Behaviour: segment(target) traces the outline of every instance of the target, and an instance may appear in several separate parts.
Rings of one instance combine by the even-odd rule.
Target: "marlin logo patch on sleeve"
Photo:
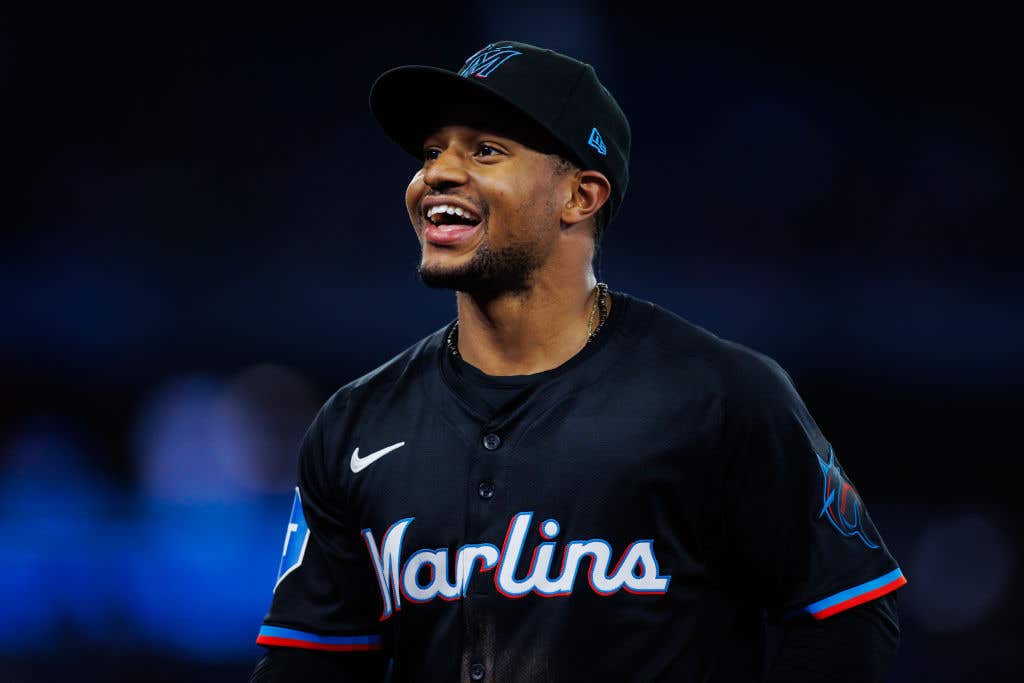
[[[824,483],[822,507],[818,517],[826,517],[833,527],[844,537],[857,537],[870,549],[878,549],[879,545],[871,541],[864,530],[862,516],[863,504],[855,489],[847,480],[835,458],[833,449],[829,444],[829,456],[827,461],[820,456],[816,455],[823,474]]]
[[[275,593],[278,586],[285,577],[301,565],[309,539],[310,532],[304,516],[301,499],[298,487],[296,487],[290,519],[288,525],[276,582],[274,588]]]

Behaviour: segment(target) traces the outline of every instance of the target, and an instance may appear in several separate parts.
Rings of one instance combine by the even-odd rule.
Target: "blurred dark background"
[[[414,62],[454,68],[488,41],[514,39],[551,47],[591,62],[632,120],[632,179],[622,210],[605,237],[602,279],[777,359],[789,373],[857,486],[910,583],[899,592],[904,640],[889,681],[1007,680],[1019,662],[1021,590],[1013,584],[1020,548],[1019,475],[1024,291],[1016,234],[1022,227],[1016,23],[973,4],[948,13],[935,6],[726,14],[676,13],[605,2],[519,7],[473,2],[326,12],[242,9],[28,14],[0,9],[0,321],[0,680],[245,680],[259,655],[254,636],[271,597],[290,508],[298,438],[326,396],[454,317],[453,295],[424,289],[414,272],[419,252],[403,206],[404,189],[417,164],[386,139],[367,110],[369,85],[386,68]]]

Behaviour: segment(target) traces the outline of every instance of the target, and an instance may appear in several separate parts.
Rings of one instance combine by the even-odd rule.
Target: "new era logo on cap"
[[[588,144],[595,149],[602,155],[607,155],[607,148],[605,143],[596,127],[594,127],[591,132],[589,137]]]

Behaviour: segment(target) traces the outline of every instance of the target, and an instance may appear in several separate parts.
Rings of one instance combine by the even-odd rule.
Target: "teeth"
[[[442,204],[431,208],[427,211],[427,217],[429,218],[439,213],[445,213],[449,215],[457,215],[472,220],[473,216],[469,211],[449,205]]]

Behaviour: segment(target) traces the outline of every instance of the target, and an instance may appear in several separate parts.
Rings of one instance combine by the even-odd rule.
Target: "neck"
[[[551,284],[538,281],[525,291],[486,297],[464,292],[457,293],[459,326],[458,337],[458,352],[467,362],[489,375],[513,375],[538,373],[558,367],[580,351],[588,341],[587,322],[596,300],[595,279],[591,271],[574,282]],[[593,319],[594,328],[598,323],[598,314]],[[608,296],[608,311],[612,305]]]

